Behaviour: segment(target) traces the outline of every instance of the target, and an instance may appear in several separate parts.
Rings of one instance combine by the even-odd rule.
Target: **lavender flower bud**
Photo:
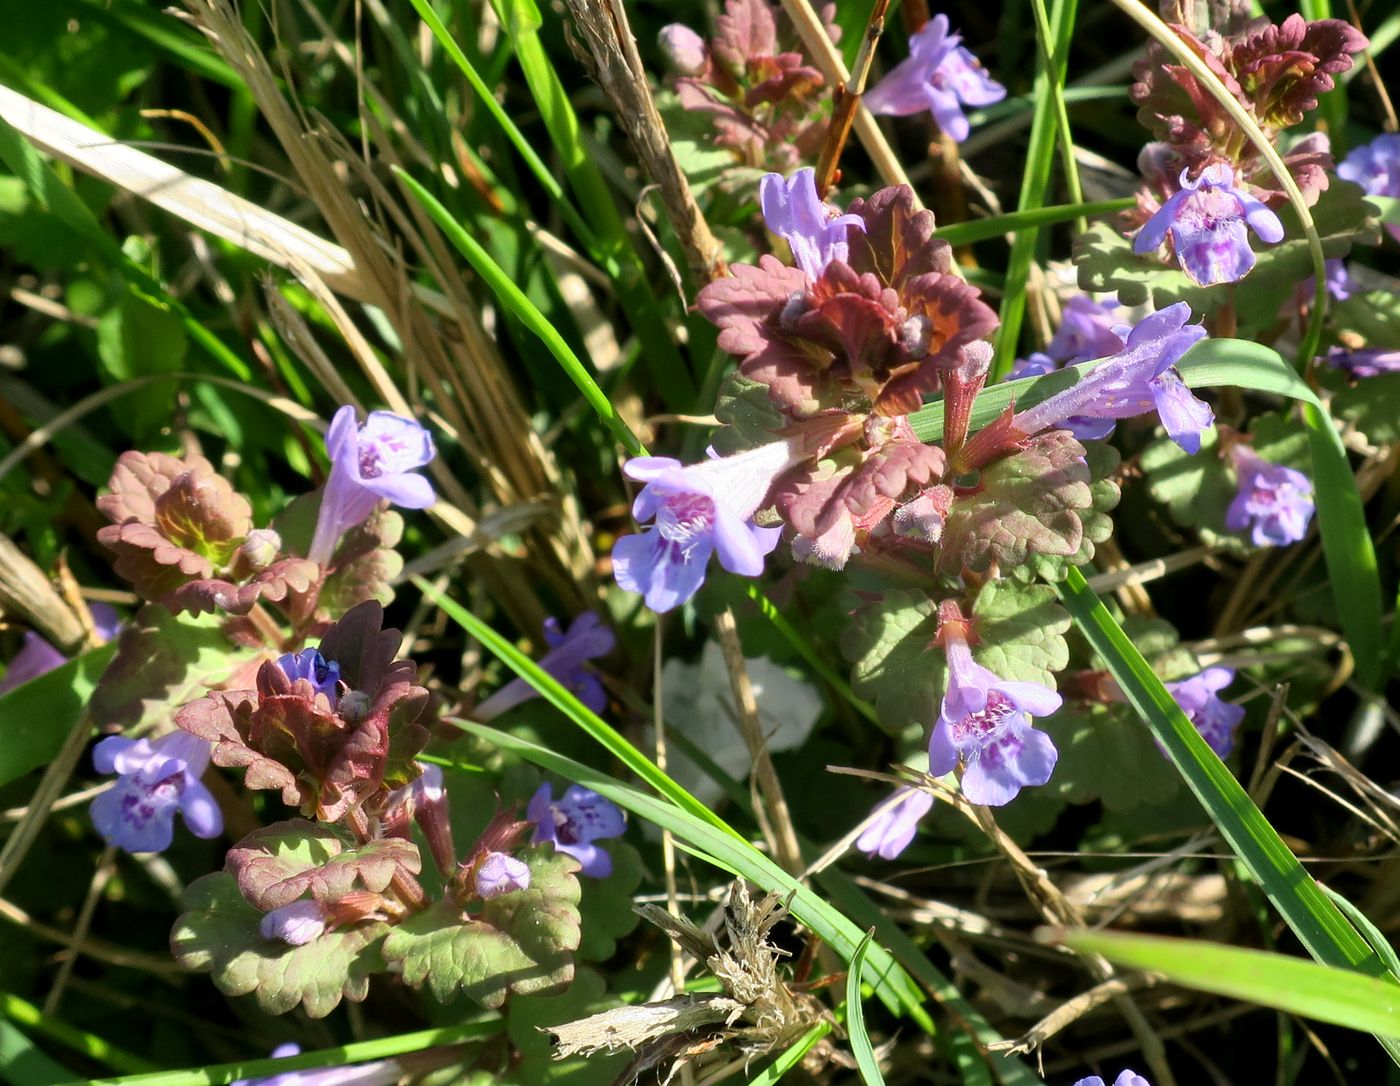
[[[271,529],[256,529],[248,533],[238,550],[236,561],[240,567],[254,573],[264,570],[275,561],[282,549],[282,543],[279,533]]]
[[[324,908],[315,900],[298,900],[270,911],[263,916],[259,925],[259,931],[263,938],[270,940],[278,940],[293,946],[302,946],[321,936],[326,931],[326,914]]]
[[[663,27],[658,36],[659,45],[669,64],[682,75],[698,75],[705,67],[707,60],[706,44],[699,34],[683,24],[674,23]]]
[[[489,900],[505,894],[528,889],[530,885],[530,870],[524,863],[504,853],[490,852],[478,865],[475,876],[475,892],[482,900]]]

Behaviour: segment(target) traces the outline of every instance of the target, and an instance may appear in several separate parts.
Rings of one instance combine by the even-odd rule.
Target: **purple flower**
[[[553,842],[557,851],[569,854],[581,863],[581,874],[596,878],[605,878],[612,872],[611,856],[593,841],[620,836],[626,828],[621,811],[610,801],[590,790],[577,785],[571,785],[558,802],[553,801],[551,785],[542,784],[527,805],[527,819],[535,825],[532,843]]]
[[[1113,419],[1104,419],[1083,415],[1066,417],[1062,423],[1063,427],[1071,432],[1080,441],[1102,440],[1112,433],[1116,424]],[[1016,361],[1008,375],[1008,380],[1042,376],[1060,369],[1060,364],[1047,353],[1034,352],[1026,359]],[[1116,349],[1121,349],[1122,343],[1115,336]]]
[[[199,838],[214,838],[222,832],[222,815],[211,794],[199,779],[209,764],[210,743],[182,731],[174,731],[154,740],[133,740],[117,736],[105,738],[93,749],[93,764],[100,774],[119,773],[116,784],[95,798],[89,810],[96,829],[109,844],[131,852],[162,852],[173,840],[173,817],[178,810],[192,833]]]
[[[1337,167],[1337,174],[1344,179],[1360,185],[1368,194],[1400,198],[1400,134],[1382,134],[1370,143],[1353,149]],[[1400,242],[1400,226],[1390,224],[1385,227],[1394,239]]]
[[[1353,350],[1342,347],[1332,347],[1328,352],[1326,359],[1327,365],[1347,371],[1352,377],[1361,378],[1378,376],[1384,374],[1400,372],[1400,350],[1373,348],[1366,348]]]
[[[1264,460],[1244,445],[1236,445],[1230,453],[1238,478],[1238,491],[1227,512],[1225,522],[1228,529],[1237,532],[1248,531],[1255,546],[1281,546],[1304,539],[1315,508],[1311,481],[1300,471]]]
[[[990,78],[975,56],[962,46],[960,36],[949,32],[947,15],[938,14],[909,39],[910,56],[894,67],[878,84],[863,95],[865,105],[876,114],[906,116],[930,110],[940,129],[957,142],[965,141],[971,131],[962,109],[962,105],[985,106],[1003,100],[1006,89]]]
[[[546,618],[544,625],[544,637],[550,649],[539,659],[539,666],[575,695],[582,703],[597,714],[607,706],[607,695],[598,677],[586,665],[587,661],[606,655],[615,647],[615,636],[595,612],[585,612],[573,620],[567,632],[563,632],[555,617]],[[538,692],[523,679],[517,678],[508,683],[476,707],[472,716],[478,721],[487,722],[523,702],[539,696]]]
[[[1276,213],[1246,191],[1236,187],[1233,169],[1227,163],[1216,163],[1206,167],[1195,181],[1188,180],[1186,168],[1179,174],[1180,187],[1141,228],[1134,240],[1133,251],[1144,254],[1158,249],[1170,234],[1179,265],[1193,281],[1202,286],[1239,281],[1251,270],[1257,260],[1248,243],[1246,225],[1264,242],[1279,242],[1285,231]]]
[[[1222,700],[1217,694],[1234,680],[1235,671],[1224,667],[1211,667],[1188,679],[1164,684],[1170,693],[1211,748],[1223,759],[1229,755],[1234,745],[1234,732],[1245,716],[1245,708]]]
[[[864,230],[864,222],[859,216],[835,214],[818,196],[815,184],[815,170],[809,167],[798,170],[786,181],[778,173],[768,173],[761,179],[759,187],[760,204],[767,228],[788,241],[796,265],[812,280],[817,279],[831,260],[845,261],[849,255],[847,233],[849,227]]]
[[[682,24],[674,23],[663,27],[658,35],[658,43],[669,64],[682,75],[699,75],[707,63],[707,49],[704,39],[692,29]]]
[[[1180,302],[1148,316],[1133,326],[1119,326],[1114,329],[1124,349],[1090,369],[1077,384],[1014,416],[1013,425],[1028,436],[1059,425],[1074,417],[1109,419],[1127,418],[1156,410],[1168,435],[1189,454],[1199,451],[1202,432],[1214,422],[1209,406],[1193,395],[1172,367],[1189,348],[1207,335],[1203,326],[1186,324],[1191,314],[1189,304]]]
[[[416,421],[381,411],[372,412],[365,423],[358,426],[354,407],[346,405],[335,413],[325,441],[331,461],[331,470],[324,489],[314,535],[307,557],[324,567],[328,564],[342,535],[367,519],[381,500],[409,509],[427,509],[436,499],[429,480],[413,471],[432,461],[435,452],[430,433]]]
[[[246,1080],[236,1080],[229,1086],[390,1086],[404,1076],[405,1069],[394,1060],[382,1060],[362,1064],[283,1072],[279,1074]],[[270,1055],[275,1059],[283,1059],[299,1055],[302,1049],[296,1043],[288,1042],[276,1047]]]
[[[1045,352],[1058,362],[1070,364],[1111,355],[1122,349],[1122,341],[1114,330],[1119,324],[1117,317],[1118,303],[1113,295],[1100,302],[1085,294],[1077,294],[1069,299],[1064,306],[1060,325]]]
[[[482,900],[488,900],[505,894],[528,889],[531,881],[530,871],[526,864],[513,857],[501,852],[490,852],[480,862],[475,871],[475,892]]]
[[[34,631],[25,631],[21,650],[10,660],[0,681],[0,696],[5,693],[66,663],[69,659]],[[95,632],[99,641],[104,644],[114,638],[120,629],[121,621],[116,611],[105,603],[91,603],[89,607],[93,620]]]
[[[259,925],[259,932],[264,939],[281,941],[293,946],[302,946],[314,940],[325,932],[328,918],[324,907],[316,900],[302,899],[272,910],[263,916]]]
[[[803,460],[797,442],[783,441],[767,444],[738,455],[685,466],[673,459],[660,457],[633,458],[624,465],[624,474],[646,484],[633,504],[633,516],[640,522],[655,519],[652,528],[619,539],[611,552],[616,580],[625,590],[644,594],[646,605],[657,613],[668,611],[690,599],[703,582],[710,555],[716,551],[725,570],[748,577],[761,574],[764,559],[778,544],[782,529],[757,527],[750,519],[761,506],[776,477]]]
[[[874,818],[856,840],[855,847],[869,855],[878,855],[885,860],[895,860],[913,840],[919,822],[933,806],[933,795],[923,790],[902,786],[877,806]]]
[[[307,648],[296,654],[285,654],[277,660],[277,665],[290,680],[306,680],[311,684],[315,693],[325,695],[334,709],[339,696],[340,668],[337,661],[327,661],[317,648]]]
[[[929,742],[929,773],[939,777],[955,769],[961,757],[965,767],[961,788],[971,802],[998,807],[1011,801],[1022,787],[1047,783],[1058,758],[1051,737],[1031,726],[1030,718],[1055,713],[1063,702],[1057,693],[1036,683],[1005,681],[975,662],[965,639],[953,630],[945,638],[949,677],[940,715]]]
[[[440,871],[449,872],[455,867],[456,857],[448,801],[442,768],[434,763],[416,762],[421,771],[419,776],[391,793],[385,805],[384,823],[386,831],[405,838],[409,837],[408,820],[415,820],[421,828]]]
[[[1124,1069],[1115,1080],[1113,1086],[1151,1086],[1148,1080],[1129,1069]],[[1105,1086],[1104,1081],[1100,1076],[1095,1075],[1078,1080],[1073,1086]]]

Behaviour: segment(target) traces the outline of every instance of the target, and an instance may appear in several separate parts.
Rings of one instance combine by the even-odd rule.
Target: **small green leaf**
[[[786,424],[786,419],[774,404],[768,393],[768,385],[744,377],[736,370],[722,383],[715,413],[722,426],[713,433],[711,441],[716,451],[725,456],[735,454],[779,439],[778,433]]]
[[[574,977],[573,954],[581,942],[577,861],[547,845],[523,849],[518,857],[531,869],[531,887],[486,901],[479,912],[468,915],[450,901],[440,902],[396,925],[383,946],[384,958],[401,966],[404,981],[414,988],[426,983],[439,1002],[448,1003],[461,991],[480,1004],[493,1009],[501,1006],[508,994],[545,994],[563,990]]]
[[[617,940],[631,933],[640,921],[632,906],[633,895],[642,881],[644,870],[640,855],[632,845],[620,840],[607,843],[613,866],[611,873],[604,879],[581,878],[581,898],[579,907],[583,935],[577,953],[581,959],[602,962],[612,957],[617,948]]]
[[[851,685],[857,696],[874,703],[880,725],[892,734],[910,733],[916,737],[930,724],[943,691],[945,664],[941,653],[930,651],[937,628],[934,603],[925,593],[892,588],[879,599],[858,606],[842,634],[841,649],[853,666]]]
[[[1118,964],[1165,975],[1172,983],[1387,1037],[1400,1037],[1400,985],[1393,980],[1362,975],[1349,969],[1315,963],[1274,953],[1178,938],[1075,929],[1062,935],[1063,942],[1081,953],[1100,955]]]
[[[1093,510],[1094,496],[1083,446],[1066,430],[1050,430],[1026,441],[1019,451],[984,468],[976,491],[956,498],[946,518],[937,559],[940,571],[955,576],[965,568],[980,572],[988,569],[995,562],[1003,568],[1017,567],[1034,555],[1071,557],[1080,553],[1086,542],[1082,513]]]
[[[1332,408],[1336,417],[1353,425],[1373,444],[1384,445],[1400,441],[1400,374],[1382,374],[1359,379],[1354,384],[1341,387],[1333,397]]]
[[[227,996],[254,994],[261,1011],[279,1015],[302,1005],[310,1018],[324,1018],[346,998],[357,1003],[367,996],[370,977],[386,968],[379,947],[390,928],[382,922],[371,921],[328,932],[300,947],[261,937],[258,927],[263,914],[243,898],[232,875],[218,872],[199,878],[187,888],[181,901],[186,910],[177,920],[171,935],[172,954],[181,965],[195,972],[210,972],[215,986]]]
[[[1177,776],[1157,747],[1150,732],[1143,728],[1130,708],[1119,705],[1102,705],[1070,702],[1061,711],[1036,723],[1054,739],[1060,757],[1046,790],[1077,805],[1098,798],[1111,811],[1131,810],[1143,804],[1155,805],[1172,798],[1178,791]]]
[[[580,968],[568,990],[557,996],[527,996],[511,998],[506,1013],[508,1035],[520,1058],[511,1066],[511,1081],[526,1086],[610,1086],[632,1057],[632,1053],[622,1048],[613,1054],[595,1053],[588,1057],[577,1056],[561,1061],[554,1058],[554,1046],[548,1028],[575,1021],[617,1006],[619,1000],[609,995],[605,979],[593,969]]]
[[[1054,589],[1043,585],[1023,585],[1013,581],[989,581],[981,589],[973,606],[972,616],[976,621],[976,632],[981,643],[974,647],[974,656],[978,662],[1006,680],[1038,683],[1054,688],[1055,674],[1067,667],[1069,655],[1064,635],[1071,625],[1071,619],[1060,605]]]

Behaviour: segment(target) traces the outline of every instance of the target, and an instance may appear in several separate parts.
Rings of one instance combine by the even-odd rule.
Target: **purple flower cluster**
[[[1281,546],[1300,541],[1305,537],[1315,509],[1312,483],[1305,475],[1294,469],[1264,460],[1246,446],[1237,445],[1229,453],[1238,477],[1238,491],[1227,511],[1225,523],[1232,532],[1248,532],[1255,546]]]
[[[1072,418],[1122,419],[1156,411],[1169,436],[1184,450],[1193,454],[1199,451],[1202,433],[1214,422],[1210,407],[1192,394],[1173,367],[1189,348],[1207,335],[1203,325],[1186,323],[1191,315],[1190,307],[1182,301],[1148,316],[1133,326],[1118,326],[1113,329],[1123,348],[1090,370],[1077,384],[1014,416],[1012,424],[1028,436],[1064,424]]]
[[[1227,163],[1218,162],[1206,167],[1195,180],[1190,180],[1184,168],[1179,177],[1180,188],[1145,223],[1134,239],[1134,250],[1139,253],[1153,252],[1170,237],[1178,264],[1193,281],[1202,286],[1239,281],[1253,268],[1257,258],[1248,244],[1247,227],[1266,243],[1282,241],[1284,228],[1276,213],[1236,183],[1234,171]]]
[[[1231,668],[1211,667],[1188,679],[1165,684],[1167,689],[1211,748],[1223,759],[1233,750],[1235,732],[1245,715],[1245,708],[1225,701],[1218,694],[1233,681],[1235,673]]]
[[[1147,1079],[1137,1074],[1130,1069],[1124,1069],[1114,1081],[1113,1086],[1151,1086]],[[1104,1078],[1094,1075],[1079,1079],[1073,1086],[1105,1086]]]
[[[886,860],[896,859],[913,840],[919,823],[932,807],[934,800],[930,792],[910,787],[901,787],[880,803],[872,813],[871,820],[854,844],[857,849],[871,856],[877,855]]]
[[[343,534],[365,521],[382,499],[407,509],[424,509],[432,505],[436,497],[428,480],[414,471],[430,462],[436,454],[430,433],[416,421],[382,411],[373,411],[363,425],[357,423],[355,409],[348,405],[337,410],[325,439],[332,467],[324,489],[313,538],[307,557],[324,568],[330,561]]]
[[[971,802],[997,807],[1010,802],[1023,787],[1046,784],[1057,762],[1057,751],[1049,736],[1031,726],[1031,717],[1050,715],[1059,709],[1063,699],[1054,691],[1035,683],[1006,681],[974,661],[964,635],[957,628],[944,625],[944,637],[948,668],[947,686],[938,721],[929,740],[929,772],[935,776],[947,775],[963,762],[962,790]]]
[[[1339,177],[1359,185],[1370,195],[1400,198],[1400,134],[1388,133],[1379,136],[1370,143],[1353,149],[1337,167]],[[1400,242],[1400,226],[1389,224],[1385,227],[1394,239]]]
[[[751,577],[762,573],[765,557],[777,546],[782,530],[755,526],[751,519],[762,504],[777,477],[803,460],[797,442],[781,441],[764,445],[741,454],[686,466],[671,458],[637,457],[624,464],[624,474],[645,484],[632,507],[637,522],[654,521],[647,530],[619,538],[612,553],[615,576],[621,588],[644,595],[646,606],[660,614],[688,601],[702,585],[710,555],[717,552],[722,566],[730,572]]]
[[[89,811],[95,827],[108,844],[131,852],[162,852],[172,844],[174,815],[179,811],[191,833],[200,838],[216,838],[223,830],[222,812],[200,779],[210,761],[210,743],[177,730],[154,740],[134,740],[116,736],[105,738],[93,749],[93,763],[98,773],[120,775],[114,785],[95,798]]]
[[[962,106],[987,106],[1002,100],[1006,94],[1005,88],[990,77],[975,56],[961,45],[960,35],[950,33],[947,15],[937,14],[909,39],[910,56],[898,64],[876,85],[863,95],[864,104],[875,114],[903,116],[929,111],[941,130],[958,143],[967,140],[971,127]]]
[[[338,702],[340,679],[340,667],[337,661],[327,661],[317,648],[307,648],[295,654],[285,654],[276,661],[277,665],[291,681],[304,680],[311,684],[315,693],[327,697],[333,710]]]
[[[578,785],[571,785],[557,802],[553,799],[551,785],[542,784],[527,805],[527,818],[535,827],[531,843],[552,842],[557,851],[573,856],[581,865],[581,874],[596,878],[605,878],[612,872],[612,860],[610,854],[593,842],[619,836],[625,831],[625,822],[621,812],[613,803],[595,792]]]
[[[606,708],[607,696],[600,680],[586,665],[588,661],[606,655],[614,649],[616,642],[613,632],[595,612],[584,612],[573,620],[566,632],[554,617],[547,618],[544,624],[544,636],[549,649],[538,661],[540,667],[577,696],[582,703],[596,714]],[[538,696],[538,692],[523,679],[516,678],[475,707],[474,719],[487,722],[519,704]]]
[[[1011,380],[1045,375],[1064,366],[1113,355],[1123,350],[1123,341],[1113,330],[1120,326],[1116,320],[1117,303],[1113,296],[1099,303],[1088,295],[1080,294],[1071,298],[1065,305],[1060,325],[1045,352],[1035,352],[1026,359],[1017,361],[1007,377]],[[1067,417],[1063,425],[1081,441],[1102,440],[1111,434],[1115,426],[1114,419],[1084,415]]]
[[[853,227],[864,231],[864,222],[859,216],[837,213],[820,199],[816,190],[814,169],[809,167],[798,170],[786,181],[777,173],[765,174],[759,185],[760,206],[768,229],[784,238],[791,250],[795,264],[812,280],[816,280],[832,260],[846,261],[849,253],[848,230]]]

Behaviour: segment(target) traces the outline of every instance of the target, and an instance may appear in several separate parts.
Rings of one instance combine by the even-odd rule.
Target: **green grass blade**
[[[1038,210],[1043,206],[1051,177],[1058,127],[1052,86],[1064,87],[1069,44],[1074,22],[1076,0],[1054,0],[1049,20],[1052,39],[1039,53],[1033,91],[1035,110],[1018,200],[1018,213]],[[996,380],[1008,372],[1015,359],[1026,306],[1026,288],[1039,236],[1038,228],[1031,226],[1017,232],[1008,264],[992,378]],[[1053,58],[1053,67],[1045,62],[1047,56]]]
[[[113,1045],[104,1039],[47,1014],[29,1002],[8,992],[0,991],[0,1015],[19,1026],[116,1070],[137,1073],[149,1070],[155,1066],[148,1061]]]
[[[0,1078],[14,1086],[46,1086],[71,1080],[73,1073],[39,1049],[23,1032],[6,1020],[0,1018]]]
[[[1163,975],[1177,985],[1253,1003],[1316,1020],[1388,1037],[1400,1037],[1400,983],[1361,975],[1349,969],[1328,966],[1280,954],[1189,939],[1073,929],[1056,938],[1080,953],[1101,956],[1118,964]]]
[[[1227,768],[1204,741],[1135,646],[1075,568],[1058,588],[1065,607],[1153,734],[1223,836],[1310,954],[1322,964],[1352,969],[1372,977],[1386,976],[1385,964],[1299,862]],[[1383,1037],[1381,1041],[1394,1058],[1400,1057],[1400,1046]]]
[[[933,236],[956,246],[984,240],[1034,227],[1057,224],[1095,215],[1110,214],[1134,206],[1133,197],[1092,202],[1055,205],[948,225],[935,230]]]
[[[849,962],[866,934],[824,898],[794,878],[748,842],[717,823],[717,816],[701,817],[666,800],[620,784],[612,777],[529,741],[480,724],[462,722],[458,726],[500,748],[595,791],[634,814],[672,833],[699,857],[766,890],[792,896],[791,914]],[[867,950],[867,976],[877,997],[894,1013],[908,1015],[932,1030],[919,988],[889,952],[875,943]]]
[[[884,1080],[865,1026],[862,996],[862,987],[866,953],[873,937],[873,928],[864,937],[850,961],[846,984],[846,1026],[849,1043],[856,1061],[858,1071],[865,1086],[884,1086]]]
[[[1333,901],[1382,960],[1392,977],[1400,982],[1400,956],[1389,940],[1370,920],[1364,912],[1342,895],[1325,885],[1321,885],[1322,890]]]
[[[521,322],[541,339],[596,413],[631,456],[646,456],[646,451],[566,341],[512,279],[429,191],[404,170],[394,166],[394,173],[420,203],[445,235],[485,281],[499,299]]]
[[[743,839],[727,823],[656,766],[654,762],[579,701],[571,692],[482,620],[420,578],[414,576],[413,583],[467,633],[478,640],[490,651],[643,781],[677,807],[736,839]]]
[[[816,1044],[831,1032],[833,1024],[827,1021],[821,1021],[812,1027],[770,1064],[760,1070],[753,1078],[748,1080],[748,1086],[774,1086],[806,1056]]]
[[[106,1079],[80,1080],[88,1086],[224,1086],[237,1080],[255,1079],[291,1072],[327,1068],[390,1058],[439,1046],[451,1045],[495,1036],[504,1030],[504,1022],[499,1017],[413,1032],[303,1053],[283,1058],[259,1058],[186,1069],[138,1074]]]

